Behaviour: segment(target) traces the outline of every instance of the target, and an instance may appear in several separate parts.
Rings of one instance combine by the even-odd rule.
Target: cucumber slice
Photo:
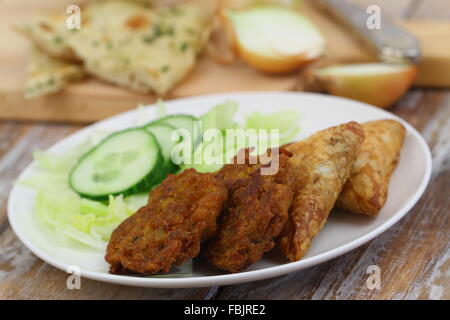
[[[173,173],[178,170],[178,166],[173,163],[171,159],[171,152],[174,147],[178,142],[171,139],[172,134],[176,128],[165,123],[153,122],[143,127],[152,133],[156,138],[161,150],[162,155],[164,159],[166,169],[169,173]]]
[[[158,142],[152,133],[142,128],[134,128],[111,134],[96,146],[83,155],[73,169],[69,177],[70,187],[81,196],[97,200],[107,200],[110,195],[122,194],[126,196],[137,193],[150,191],[152,187],[161,182],[165,177],[164,162]]]
[[[178,129],[187,129],[192,137],[193,144],[194,148],[201,140],[201,135],[200,128],[195,129],[195,123],[198,119],[190,115],[179,114],[177,115],[169,115],[155,121],[155,122],[160,123],[164,123],[172,126]]]

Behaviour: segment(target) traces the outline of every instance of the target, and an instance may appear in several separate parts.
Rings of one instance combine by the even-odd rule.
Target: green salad
[[[299,116],[297,112],[290,110],[284,110],[269,115],[256,112],[245,116],[241,122],[237,121],[238,103],[231,101],[226,101],[197,118],[188,114],[165,115],[159,105],[159,118],[149,123],[109,134],[98,143],[90,139],[61,156],[50,152],[34,151],[36,174],[18,182],[36,190],[35,210],[40,220],[52,227],[59,234],[93,248],[104,249],[114,229],[124,220],[146,203],[149,191],[163,181],[168,174],[175,174],[187,168],[193,168],[200,172],[213,172],[218,170],[226,163],[243,147],[248,147],[248,141],[254,141],[263,148],[274,147],[290,142],[299,132],[298,122]],[[275,140],[266,134],[260,135],[261,128],[269,132],[275,129],[278,135]],[[247,139],[236,140],[236,133],[245,130]]]

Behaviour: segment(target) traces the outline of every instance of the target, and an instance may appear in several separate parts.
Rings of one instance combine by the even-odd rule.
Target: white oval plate
[[[360,122],[386,118],[394,119],[403,123],[407,130],[406,139],[399,164],[391,179],[388,200],[385,206],[378,216],[373,217],[341,212],[333,212],[325,226],[314,240],[308,253],[302,260],[289,263],[275,250],[242,272],[234,274],[224,274],[215,270],[203,261],[194,261],[193,276],[186,278],[156,278],[114,275],[108,274],[108,266],[104,260],[104,253],[79,245],[70,245],[60,240],[55,240],[54,231],[41,223],[36,217],[33,211],[35,192],[25,187],[16,185],[11,192],[8,205],[8,216],[13,229],[21,241],[36,255],[53,266],[66,271],[68,266],[79,266],[83,277],[113,283],[136,286],[155,287],[206,287],[216,285],[225,285],[253,281],[282,275],[319,264],[343,254],[364,244],[392,226],[412,208],[425,190],[431,174],[431,155],[426,143],[419,133],[406,122],[392,114],[378,108],[362,103],[346,99],[316,94],[267,92],[269,93],[242,93],[213,95],[174,100],[166,103],[168,113],[190,113],[194,115],[200,115],[215,105],[231,99],[240,103],[239,117],[256,110],[264,113],[268,113],[283,109],[297,109],[301,115],[299,140],[319,130],[352,120]],[[156,118],[156,108],[146,108],[142,110],[133,110],[94,124],[64,139],[48,150],[57,153],[61,153],[72,148],[83,141],[95,130],[119,130]],[[21,179],[33,173],[33,163],[18,177]]]

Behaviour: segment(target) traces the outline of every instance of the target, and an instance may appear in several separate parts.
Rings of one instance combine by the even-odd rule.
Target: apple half
[[[414,65],[400,65],[381,63],[369,63],[365,64],[355,64],[332,66],[320,68],[312,69],[308,72],[308,77],[312,77],[309,81],[314,87],[331,94],[361,101],[383,108],[390,107],[409,89],[416,77],[417,69]]]
[[[275,6],[260,6],[243,10],[223,10],[222,15],[232,40],[232,45],[240,57],[250,65],[259,70],[270,73],[285,73],[293,71],[320,58],[323,54],[325,49],[325,41],[319,30],[308,20],[297,12],[289,9]]]

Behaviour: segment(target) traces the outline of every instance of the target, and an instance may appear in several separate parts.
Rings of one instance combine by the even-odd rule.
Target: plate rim
[[[390,228],[407,214],[416,204],[423,194],[429,182],[432,171],[432,159],[431,152],[423,136],[410,124],[396,115],[385,110],[366,103],[345,98],[313,93],[273,91],[254,91],[250,92],[236,92],[202,95],[184,98],[172,99],[164,102],[169,108],[171,103],[179,103],[184,101],[213,98],[234,99],[229,96],[278,95],[297,95],[320,97],[321,99],[338,100],[356,105],[362,108],[374,109],[383,114],[388,118],[397,120],[403,124],[409,133],[413,135],[420,145],[425,157],[425,169],[420,186],[411,197],[408,204],[379,226],[367,233],[351,241],[317,255],[292,262],[256,270],[245,271],[232,274],[179,278],[151,278],[108,274],[90,270],[81,270],[81,277],[104,282],[141,287],[164,288],[192,288],[236,284],[276,277],[313,266],[335,258],[361,246]],[[8,197],[7,216],[12,229],[20,241],[35,255],[44,261],[66,273],[69,265],[50,256],[28,239],[20,229],[13,213],[14,201],[17,197],[18,189],[15,184]],[[137,112],[135,108],[93,123],[59,140],[46,150],[50,150],[66,143],[67,139],[77,139],[73,136],[81,135],[87,131],[91,131],[96,127],[120,117]],[[22,171],[17,178],[18,180],[30,170],[35,161],[31,161]],[[155,103],[143,106],[147,109],[153,107],[157,104]]]

